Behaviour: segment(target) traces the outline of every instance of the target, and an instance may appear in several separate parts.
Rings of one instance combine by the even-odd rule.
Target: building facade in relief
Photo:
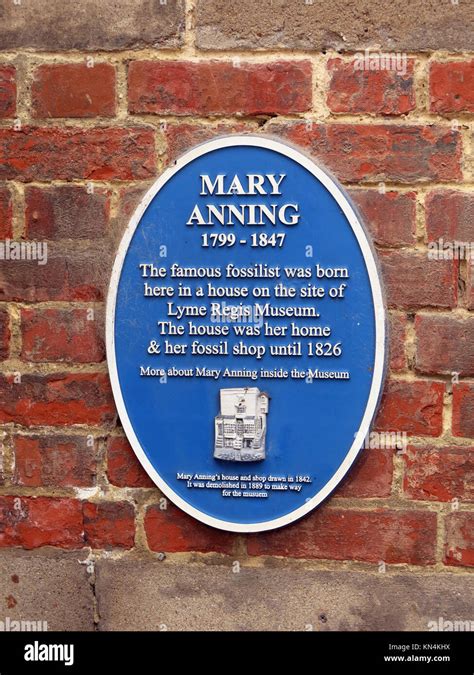
[[[265,459],[265,442],[267,426],[267,417],[269,405],[269,395],[254,387],[252,388],[229,388],[220,390],[220,412],[215,419],[215,440],[214,457],[221,460],[236,461],[259,461]]]

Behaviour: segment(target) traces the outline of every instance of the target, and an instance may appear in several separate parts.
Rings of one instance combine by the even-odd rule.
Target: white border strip
[[[366,233],[346,195],[333,179],[309,157],[290,145],[264,136],[248,135],[233,135],[220,137],[201,144],[184,154],[158,178],[142,199],[128,225],[118,248],[108,291],[106,311],[106,344],[107,360],[112,389],[119,416],[127,437],[144,469],[164,494],[185,512],[206,524],[222,530],[244,533],[266,531],[286,525],[306,515],[324,500],[336,487],[348,471],[362,447],[377,408],[384,377],[385,355],[385,311],[382,289],[374,256]],[[370,281],[374,306],[376,335],[374,372],[366,409],[359,430],[349,451],[340,467],[330,480],[316,495],[303,505],[290,513],[272,520],[250,524],[230,522],[210,516],[192,506],[176,493],[160,476],[141,447],[127,413],[120,386],[116,361],[114,331],[117,291],[123,265],[132,237],[145,211],[154,197],[167,182],[186,165],[199,157],[215,150],[234,146],[249,146],[265,148],[284,155],[301,165],[319,180],[335,199],[349,222],[359,243],[366,265]]]

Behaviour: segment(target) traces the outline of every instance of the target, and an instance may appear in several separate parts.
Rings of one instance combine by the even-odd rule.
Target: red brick
[[[408,450],[404,457],[405,467],[403,488],[406,495],[413,499],[447,502],[457,497],[460,501],[474,501],[474,447],[417,447],[409,446]]]
[[[453,190],[441,190],[430,191],[426,199],[426,225],[429,242],[442,238],[449,243],[455,240],[463,242],[474,242],[474,195]]]
[[[387,294],[388,307],[401,309],[430,308],[451,308],[456,305],[457,297],[457,275],[458,265],[456,260],[430,260],[427,254],[399,250],[401,251],[380,251],[379,255]]]
[[[405,351],[405,345],[407,330],[407,317],[403,315],[390,314],[390,328],[389,332],[390,344],[390,368],[394,371],[400,371],[407,368],[407,359]]]
[[[167,142],[167,158],[169,164],[186,151],[198,144],[219,136],[233,134],[251,132],[255,132],[255,127],[243,122],[238,123],[221,123],[215,126],[201,125],[185,123],[179,124],[167,124],[165,131],[165,135]]]
[[[107,448],[107,475],[110,483],[119,487],[143,487],[147,488],[155,486],[153,482],[142,467],[133,450],[125,437],[112,437],[108,439]]]
[[[94,310],[92,321],[88,319],[91,309],[43,309],[30,308],[21,310],[22,348],[22,359],[27,361],[42,362],[51,362],[58,361],[82,363],[99,362],[103,361],[105,356],[105,347],[103,337],[103,317],[101,311]]]
[[[44,264],[39,260],[26,260],[4,261],[0,267],[0,299],[4,301],[31,301],[35,302],[48,300],[67,299],[68,294],[67,273],[67,263],[64,256],[55,256],[52,265],[49,245],[47,250],[42,248],[40,252],[42,256],[46,252],[49,262]]]
[[[103,503],[83,503],[85,544],[95,548],[106,549],[116,547],[129,549],[133,548],[135,540],[135,513],[133,505],[128,502],[107,502]]]
[[[374,189],[368,190],[351,190],[351,196],[360,210],[365,222],[369,229],[377,245],[390,247],[409,246],[416,242],[416,196],[415,192],[401,193],[393,191],[382,193]]]
[[[474,438],[474,384],[465,382],[453,385],[453,404],[452,411],[453,419],[452,423],[453,427],[453,435],[463,437]]]
[[[372,511],[360,511],[344,510],[322,507],[308,517],[286,528],[247,537],[249,555],[287,556],[297,558],[313,558],[333,560],[356,560],[375,563],[383,561],[389,564],[406,563],[421,565],[434,564],[436,543],[436,513],[427,512],[378,510]]]
[[[69,499],[57,499],[41,497],[22,497],[0,496],[0,547],[7,547],[18,546],[27,549],[33,549],[45,546],[55,546],[63,548],[79,548],[83,546],[83,529],[82,506],[80,501]]]
[[[16,83],[15,79],[16,71],[14,66],[6,65],[2,65],[0,68],[0,118],[11,118],[15,116],[16,110]]]
[[[59,290],[57,299],[85,301],[104,300],[105,298],[110,277],[112,251],[107,241],[99,241],[94,244],[69,251],[61,251],[57,257],[65,266],[66,275],[63,279],[63,288]],[[53,254],[51,265],[56,262]],[[51,245],[48,250],[52,248],[54,254],[54,249]],[[44,290],[49,293],[50,288]],[[49,299],[54,299],[49,295]]]
[[[342,497],[352,497],[356,498],[373,497],[385,497],[391,495],[391,490],[393,470],[393,450],[374,448],[362,448],[360,455],[357,459],[355,465],[351,468],[347,478],[341,487],[336,490],[333,496]]]
[[[142,199],[146,191],[146,187],[141,186],[139,187],[127,187],[119,190],[118,199],[114,216],[111,223],[111,240],[117,247],[130,220],[136,208]]]
[[[432,63],[430,67],[430,109],[435,112],[441,113],[474,112],[474,60],[466,61],[442,63]]]
[[[134,113],[165,113],[182,115],[193,114],[244,114],[248,115],[303,112],[311,109],[312,93],[312,68],[310,61],[279,61],[259,64],[242,62],[237,65],[227,61],[195,62],[169,61],[135,61],[130,63],[128,77],[129,99],[129,112]]]
[[[232,554],[235,535],[228,532],[221,531],[201,523],[186,514],[168,502],[167,508],[162,510],[159,505],[153,505],[147,508],[145,516],[145,529],[149,548],[153,551],[166,552],[196,551],[203,552],[217,552],[227,554]]]
[[[21,131],[15,131],[11,129],[0,129],[0,152],[3,158],[0,168],[0,180],[45,181],[57,179],[122,180],[145,179],[155,174],[154,131],[148,128],[99,128],[81,129],[74,127],[49,127],[45,128],[23,127]]]
[[[416,342],[416,353],[415,366],[417,371],[427,374],[449,374],[456,372],[460,375],[465,376],[474,375],[474,317],[462,318],[449,314],[444,316],[439,314],[430,315],[418,314],[415,320]]]
[[[127,187],[119,190],[119,197],[117,207],[118,216],[123,224],[127,224],[137,207],[139,203],[143,198],[144,192],[142,187]]]
[[[281,136],[309,151],[315,159],[323,162],[340,180],[358,183],[366,181],[393,181],[410,184],[416,182],[458,180],[462,179],[461,159],[462,153],[462,145],[460,133],[446,127],[421,125],[355,124],[339,123],[325,125],[300,121],[274,122],[267,127],[267,131]]]
[[[446,542],[445,549],[445,562],[447,565],[460,566],[474,566],[474,512],[456,512],[446,516],[445,529]]]
[[[100,116],[110,117],[115,115],[115,70],[113,66],[102,63],[89,67],[84,63],[72,64],[40,65],[34,72],[32,87],[32,116],[36,118],[62,118],[66,117],[85,118]]]
[[[110,274],[109,260],[111,252],[106,242],[100,241],[93,245],[68,250],[55,243],[47,243],[47,260],[46,264],[34,259],[28,260],[3,261],[0,267],[0,300],[9,301],[38,302],[56,300],[100,301],[104,299]]]
[[[0,190],[0,238],[4,239],[12,237],[12,203],[11,194],[8,188],[1,187]]]
[[[362,70],[356,68],[357,61],[344,62],[341,58],[334,58],[329,60],[327,66],[331,77],[327,99],[327,103],[330,110],[337,113],[369,113],[385,115],[399,115],[404,114],[414,109],[416,104],[413,82],[414,59],[408,59],[406,73],[402,74],[395,70]]]
[[[97,187],[92,194],[86,188],[77,186],[65,185],[45,188],[27,187],[25,193],[26,208],[25,215],[27,237],[33,239],[95,239],[106,235],[108,226],[110,207],[110,192]]]
[[[375,429],[381,431],[398,431],[413,435],[440,436],[442,429],[442,417],[444,384],[440,382],[433,382],[425,380],[415,381],[407,381],[393,380],[387,382],[375,424]]]
[[[8,359],[9,355],[10,333],[10,321],[8,312],[4,309],[0,309],[0,360]]]
[[[95,449],[86,436],[16,436],[14,440],[15,466],[15,472],[13,482],[18,485],[33,487],[51,486],[56,487],[89,487],[94,485],[97,471],[97,461]]]
[[[20,383],[14,383],[14,375],[0,375],[0,399],[2,403],[0,410],[0,423],[13,422],[27,426],[36,425],[54,425],[62,426],[74,424],[82,424],[97,425],[110,423],[114,420],[115,412],[108,376],[102,373],[90,374],[65,374],[43,375],[23,374]]]

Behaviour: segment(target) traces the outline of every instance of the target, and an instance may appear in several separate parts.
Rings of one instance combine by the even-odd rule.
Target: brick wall
[[[188,618],[185,600],[221,574],[232,584],[243,569],[247,596],[263,586],[262,569],[267,569],[277,595],[289,584],[296,596],[310,574],[316,597],[307,618],[297,609],[276,627],[424,627],[428,616],[439,617],[440,588],[449,600],[444,611],[463,616],[462,599],[474,561],[474,267],[469,260],[429,260],[428,245],[436,240],[474,242],[472,135],[474,60],[467,3],[412,1],[402,9],[372,0],[353,4],[314,0],[179,0],[78,2],[71,13],[60,0],[50,0],[40,12],[35,2],[5,0],[0,33],[0,237],[48,241],[48,261],[0,261],[0,422],[2,457],[0,483],[0,545],[6,571],[4,596],[13,597],[24,616],[41,606],[54,628],[132,627],[223,627],[229,621],[228,610],[203,602],[200,617]],[[233,131],[271,134],[301,146],[332,171],[349,190],[373,235],[383,272],[391,324],[389,374],[375,429],[408,434],[407,449],[368,448],[330,500],[302,521],[278,531],[248,536],[219,532],[192,519],[164,499],[140,467],[123,434],[112,399],[104,353],[104,300],[115,247],[140,196],[173,158],[199,141]],[[335,581],[333,595],[326,593],[328,574],[344,580],[345,598],[375,589],[393,607],[401,600],[418,603],[414,615],[403,623],[394,608],[381,617],[370,604],[360,616],[341,601]],[[406,58],[404,70],[357,70],[357,54],[366,47]],[[177,583],[176,605],[157,615],[156,607],[167,602],[137,588],[137,570],[149,588]],[[275,627],[274,619],[259,605],[251,613],[248,606],[230,627]],[[71,591],[54,610],[41,599],[56,577]],[[117,608],[124,597],[137,604],[128,623]],[[326,626],[324,608],[342,602],[338,617]],[[41,578],[32,601],[28,578]]]

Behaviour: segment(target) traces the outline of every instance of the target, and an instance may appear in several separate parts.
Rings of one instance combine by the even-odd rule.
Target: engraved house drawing
[[[215,440],[214,457],[217,459],[233,461],[257,461],[265,459],[265,441],[267,425],[267,416],[269,404],[269,395],[255,387],[251,388],[229,388],[220,390],[220,414],[215,417]]]

